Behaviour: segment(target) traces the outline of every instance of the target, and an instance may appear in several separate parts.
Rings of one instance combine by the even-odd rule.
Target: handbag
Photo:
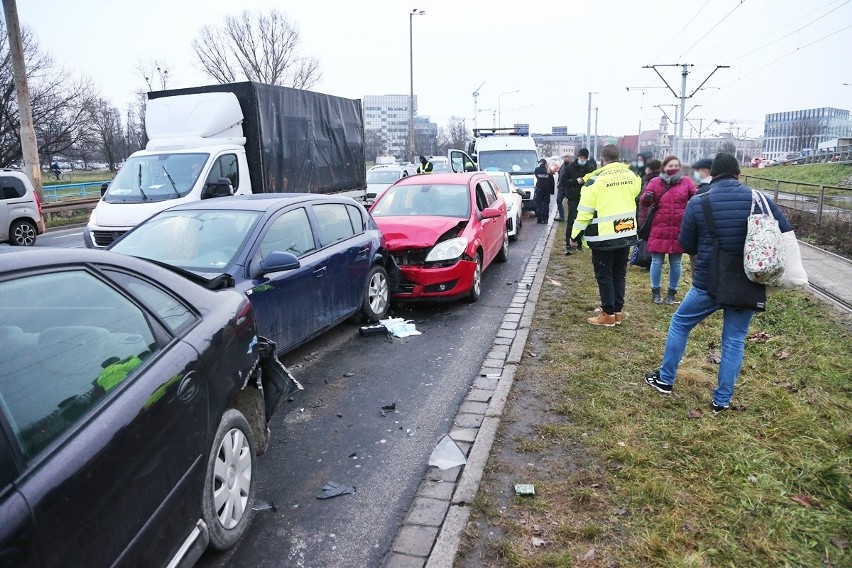
[[[643,241],[647,241],[650,236],[653,220],[659,207],[659,203],[664,195],[671,189],[671,185],[665,189],[649,208],[647,216],[645,220],[638,230],[637,233],[638,238]]]
[[[798,241],[793,230],[782,234],[783,244],[785,251],[786,258],[783,273],[771,283],[771,286],[786,289],[806,289],[809,284],[808,277],[802,263],[801,254]]]
[[[744,245],[744,269],[746,274],[751,281],[762,284],[775,285],[781,281],[785,269],[786,249],[778,222],[773,215],[766,198],[762,193],[752,190],[752,210],[748,218],[747,236]]]
[[[713,251],[710,268],[710,276],[707,293],[716,300],[719,306],[757,311],[764,311],[766,300],[766,286],[752,281],[747,277],[744,268],[744,260],[742,255],[728,253],[720,249],[716,227],[709,201],[709,192],[700,195],[701,204],[713,244]]]
[[[647,243],[644,241],[640,241],[634,246],[629,263],[632,265],[647,269],[651,264],[651,255],[647,251]]]

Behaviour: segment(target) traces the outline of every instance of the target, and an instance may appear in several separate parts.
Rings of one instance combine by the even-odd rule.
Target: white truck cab
[[[474,138],[468,148],[470,154],[475,159],[479,170],[487,172],[508,172],[523,199],[523,210],[535,210],[534,196],[535,177],[534,173],[538,160],[538,155],[535,143],[532,137],[514,128],[496,128],[486,129],[474,129]]]

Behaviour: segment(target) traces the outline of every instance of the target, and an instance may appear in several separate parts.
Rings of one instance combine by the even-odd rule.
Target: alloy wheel
[[[36,237],[35,231],[31,225],[27,223],[20,223],[15,226],[12,237],[15,243],[21,246],[30,246],[34,244]]]
[[[382,272],[377,272],[372,277],[369,284],[368,293],[368,299],[370,307],[374,314],[383,314],[388,303],[389,289],[387,280],[385,276]]]

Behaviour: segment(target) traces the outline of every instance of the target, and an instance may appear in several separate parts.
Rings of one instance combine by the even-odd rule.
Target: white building
[[[365,95],[363,99],[365,130],[377,132],[384,140],[387,146],[385,151],[399,158],[407,156],[408,136],[409,104],[409,95]],[[417,106],[417,98],[415,95],[414,100],[415,113]]]

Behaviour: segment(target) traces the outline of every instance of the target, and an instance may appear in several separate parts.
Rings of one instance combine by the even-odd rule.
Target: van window
[[[216,183],[221,176],[229,179],[235,192],[239,186],[239,168],[237,156],[233,154],[226,154],[217,158],[213,165],[207,178],[206,183]]]
[[[0,199],[17,199],[25,196],[26,192],[26,188],[21,180],[12,176],[0,176]]]

